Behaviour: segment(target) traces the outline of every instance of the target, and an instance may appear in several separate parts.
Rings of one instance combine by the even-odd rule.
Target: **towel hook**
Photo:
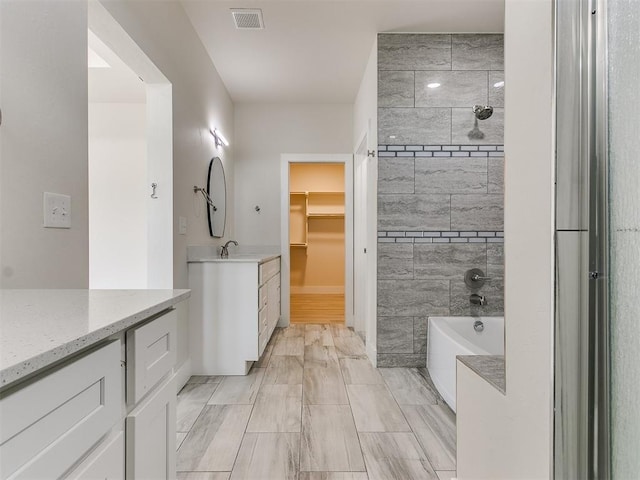
[[[157,199],[158,198],[156,194],[157,182],[156,184],[155,182],[151,184],[152,190],[151,198],[153,199]]]

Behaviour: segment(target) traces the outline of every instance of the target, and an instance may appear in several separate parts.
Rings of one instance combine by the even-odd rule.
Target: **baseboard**
[[[344,294],[344,286],[290,286],[290,294]]]
[[[191,366],[191,360],[189,357],[176,371],[176,379],[177,393],[181,392],[180,391],[188,381],[190,379],[192,371]]]
[[[366,345],[366,352],[368,357],[370,361],[374,367],[377,367],[377,349],[375,345]]]

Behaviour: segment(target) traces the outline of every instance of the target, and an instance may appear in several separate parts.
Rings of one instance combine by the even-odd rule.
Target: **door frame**
[[[289,168],[291,163],[343,164],[345,173],[345,326],[353,326],[353,212],[353,154],[281,154],[281,317],[278,326],[285,327],[290,325],[290,254],[289,231],[289,191],[290,187],[289,174]]]
[[[369,315],[367,300],[368,284],[370,280],[368,276],[367,253],[368,243],[367,230],[368,220],[367,202],[369,158],[367,154],[368,148],[366,131],[360,138],[354,151],[353,183],[354,207],[353,211],[354,233],[353,250],[354,264],[353,287],[354,295],[353,310],[355,331],[364,333],[366,338],[368,327],[367,320]],[[358,285],[358,278],[363,279]]]
[[[366,185],[365,197],[362,201],[366,208],[366,216],[363,236],[367,251],[365,263],[365,276],[366,282],[364,294],[364,317],[367,355],[373,365],[377,366],[377,177],[378,167],[374,131],[369,120],[367,127],[361,133],[355,148],[356,152],[364,142],[366,152],[364,162],[366,166],[366,176],[363,180]],[[355,188],[356,154],[354,152],[354,198],[357,193]]]

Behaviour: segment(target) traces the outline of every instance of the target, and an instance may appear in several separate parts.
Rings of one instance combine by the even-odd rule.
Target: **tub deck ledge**
[[[506,386],[505,361],[503,355],[459,355],[456,359],[473,371],[503,394],[506,394]]]

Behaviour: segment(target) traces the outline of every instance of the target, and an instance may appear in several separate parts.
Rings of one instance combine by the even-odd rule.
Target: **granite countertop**
[[[190,290],[54,290],[0,290],[0,388],[5,387],[76,352],[124,330],[190,297]]]
[[[471,355],[467,356],[457,356],[458,360],[480,376],[502,393],[506,394],[506,386],[505,363],[504,356],[500,355]]]
[[[241,251],[239,252],[233,251],[234,247],[230,247],[231,251],[228,257],[224,258],[220,257],[217,247],[209,246],[189,246],[187,250],[187,259],[188,263],[202,263],[206,262],[221,263],[225,262],[240,263],[263,263],[276,258],[280,257],[280,253],[272,252],[263,252]]]

